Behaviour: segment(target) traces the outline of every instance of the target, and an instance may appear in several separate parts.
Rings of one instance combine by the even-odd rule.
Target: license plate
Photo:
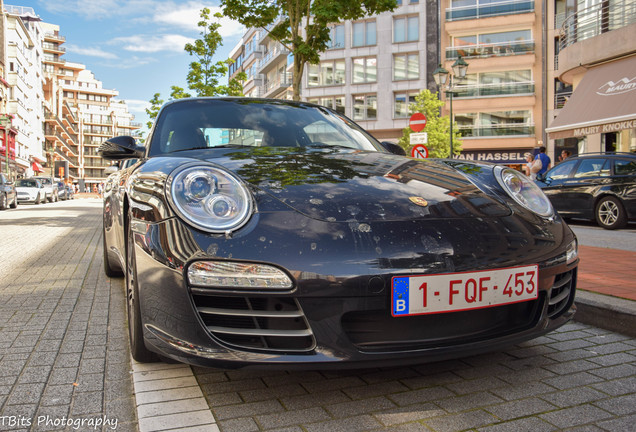
[[[529,265],[502,269],[446,274],[407,276],[392,277],[392,313],[393,317],[427,314],[444,313],[484,308],[532,300],[538,298],[538,265]]]

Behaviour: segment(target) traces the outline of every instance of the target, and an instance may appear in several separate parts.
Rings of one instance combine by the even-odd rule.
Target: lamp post
[[[468,64],[460,54],[452,66],[453,74],[451,75],[440,63],[437,69],[432,73],[437,86],[443,89],[443,88],[448,80],[448,89],[444,92],[449,96],[450,108],[450,151],[449,156],[452,160],[453,156],[453,104],[452,106],[453,96],[457,94],[454,90],[453,75],[457,80],[461,80],[465,78],[468,66]]]

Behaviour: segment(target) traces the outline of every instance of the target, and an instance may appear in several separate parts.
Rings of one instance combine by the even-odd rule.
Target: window
[[[588,177],[609,176],[609,160],[603,159],[583,159],[579,165],[574,175],[575,178]]]
[[[419,16],[410,16],[408,17],[394,18],[393,23],[394,29],[394,33],[393,42],[397,43],[402,42],[417,41],[419,38]]]
[[[353,120],[375,120],[377,117],[377,95],[354,95],[353,98]]]
[[[408,118],[410,113],[409,110],[409,105],[415,103],[415,98],[418,93],[414,92],[412,93],[396,93],[394,96],[394,118]]]
[[[314,103],[320,105],[333,109],[339,113],[345,115],[345,105],[344,96],[338,96],[334,97],[327,97],[312,99],[309,100],[310,103]]]
[[[344,24],[340,24],[330,28],[330,41],[328,45],[328,49],[339,49],[345,47],[345,31]]]
[[[565,179],[569,177],[569,175],[577,161],[575,160],[569,160],[571,161],[566,161],[559,164],[553,169],[549,173],[549,178],[553,180]]]
[[[353,78],[352,80],[354,84],[358,83],[362,83],[373,82],[377,81],[377,61],[375,57],[371,57],[367,58],[357,58],[353,59]]]
[[[403,55],[395,55],[393,59],[393,80],[402,80],[419,79],[419,54],[405,54]]]
[[[345,83],[345,64],[344,60],[336,60],[334,61],[323,62],[317,65],[309,65],[308,70],[308,81],[307,83],[308,87],[336,85],[340,85]]]
[[[632,160],[615,160],[614,165],[615,175],[636,175],[636,162]]]
[[[534,127],[532,123],[531,112],[524,110],[519,111],[506,111],[456,114],[454,117],[459,127],[460,132],[463,137],[486,137],[527,135],[534,135]]]
[[[534,85],[531,70],[517,70],[513,71],[508,71],[488,72],[477,74],[467,74],[463,82],[456,87],[457,93],[457,97],[474,97],[487,96],[510,95],[526,94],[534,92]]]
[[[352,26],[353,37],[352,38],[352,46],[356,47],[374,45],[376,45],[376,21],[363,21],[361,22],[354,22]]]

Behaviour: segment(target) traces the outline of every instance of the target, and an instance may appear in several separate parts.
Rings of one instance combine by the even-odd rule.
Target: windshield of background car
[[[21,187],[30,187],[34,188],[37,187],[37,182],[34,180],[27,180],[21,179],[16,182],[16,186]]]
[[[41,177],[36,178],[42,183],[42,185],[46,186],[48,185],[52,185],[52,182],[50,178],[42,177]]]
[[[337,113],[326,108],[309,104],[247,99],[194,99],[166,105],[160,113],[152,138],[149,152],[150,156],[193,149],[236,146],[247,147],[327,147],[336,146],[359,150],[383,151],[378,142],[366,132],[354,123]]]

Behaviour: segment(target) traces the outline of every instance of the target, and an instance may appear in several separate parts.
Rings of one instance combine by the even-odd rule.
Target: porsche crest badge
[[[419,206],[424,207],[428,206],[428,201],[421,197],[411,196],[413,197],[409,197],[409,200],[413,203]]]

